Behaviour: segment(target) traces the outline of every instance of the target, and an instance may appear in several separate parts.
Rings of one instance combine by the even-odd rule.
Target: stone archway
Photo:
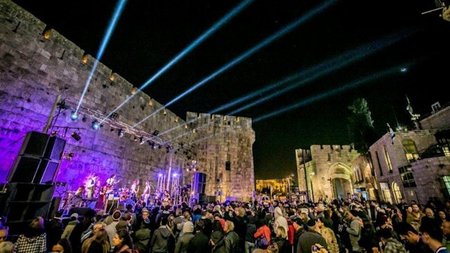
[[[331,175],[330,173],[330,178],[333,189],[333,198],[342,198],[346,199],[348,196],[353,194],[353,187],[351,179],[352,173],[352,172],[349,166],[345,164],[341,163],[336,163],[331,166],[330,169]]]

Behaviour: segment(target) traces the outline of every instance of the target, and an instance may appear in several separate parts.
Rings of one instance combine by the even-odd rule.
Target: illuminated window
[[[446,190],[447,196],[450,196],[450,176],[443,176],[442,179]]]
[[[383,149],[385,157],[386,164],[388,167],[389,172],[392,173],[393,168],[392,165],[390,157],[385,147],[383,147]]]
[[[407,160],[411,162],[419,159],[419,155],[414,141],[410,139],[404,139],[402,142]]]
[[[404,187],[416,187],[416,185],[413,173],[412,174],[412,170],[410,166],[404,166],[399,168],[400,177],[401,177],[403,184]]]
[[[402,194],[400,189],[397,183],[393,182],[392,185],[392,190],[396,203],[400,203],[402,199]]]
[[[444,146],[442,149],[445,156],[449,157],[450,155],[450,150],[448,146]]]

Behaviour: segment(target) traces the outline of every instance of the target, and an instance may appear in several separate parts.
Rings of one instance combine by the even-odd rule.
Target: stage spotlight
[[[74,121],[78,120],[79,116],[77,112],[76,111],[72,111],[70,117],[72,121]]]
[[[81,136],[75,131],[71,134],[71,137],[77,141],[80,141],[81,140]]]
[[[101,124],[96,120],[95,119],[92,123],[91,127],[95,130],[98,130],[101,126]]]

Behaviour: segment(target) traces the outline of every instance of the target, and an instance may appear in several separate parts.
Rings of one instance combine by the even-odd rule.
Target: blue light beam
[[[114,109],[104,118],[100,121],[102,122],[104,121],[124,105],[145,88],[147,87],[160,76],[171,67],[191,51],[198,46],[215,32],[221,27],[227,23],[230,19],[238,14],[242,9],[250,4],[254,0],[246,0],[233,9],[233,10],[223,17],[204,33],[194,41],[180,53],[174,58],[170,61],[162,68],[145,82],[145,83],[140,86],[136,93],[130,96]]]
[[[114,30],[121,14],[127,1],[128,0],[120,0],[117,5],[110,23],[103,39],[100,47],[97,54],[96,59],[92,68],[90,72],[81,96],[74,114],[78,114],[79,109],[83,101],[85,95],[87,91],[93,76],[98,64],[102,57],[107,45]]]
[[[292,30],[298,26],[311,18],[315,15],[323,11],[333,3],[336,1],[334,0],[330,0],[309,12],[305,15],[293,22],[288,25],[279,31],[267,38],[252,48],[248,50],[228,63],[211,74],[196,84],[173,99],[164,106],[160,108],[137,123],[132,127],[136,127],[160,111],[176,102],[193,91],[202,86],[209,81],[213,79],[235,65],[254,54],[254,53],[268,45],[277,39],[278,39]]]
[[[233,115],[260,104],[273,98],[281,95],[287,92],[304,85],[332,72],[364,58],[381,50],[399,41],[400,40],[410,36],[415,31],[411,30],[408,30],[395,35],[390,35],[380,40],[359,47],[334,58],[328,61],[313,67],[294,77],[308,76],[306,78],[296,81],[292,84],[257,100],[226,114],[228,115]],[[242,101],[254,97],[258,91],[237,100]],[[234,102],[228,103],[233,105]],[[286,78],[291,80],[294,78]]]
[[[308,98],[299,102],[280,109],[266,114],[258,117],[253,120],[254,123],[256,123],[295,109],[311,104],[315,102],[338,94],[346,91],[350,89],[356,88],[361,85],[371,82],[375,80],[383,78],[391,75],[400,73],[399,71],[400,67],[396,66],[376,73],[351,82],[330,91],[319,94]]]

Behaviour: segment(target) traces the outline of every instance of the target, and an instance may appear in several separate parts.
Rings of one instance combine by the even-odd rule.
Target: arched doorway
[[[353,194],[353,186],[351,181],[351,177],[352,173],[350,167],[346,165],[341,163],[338,163],[333,165],[330,169],[332,173],[330,177],[332,186],[333,188],[333,197],[336,198],[343,198],[345,199]]]

